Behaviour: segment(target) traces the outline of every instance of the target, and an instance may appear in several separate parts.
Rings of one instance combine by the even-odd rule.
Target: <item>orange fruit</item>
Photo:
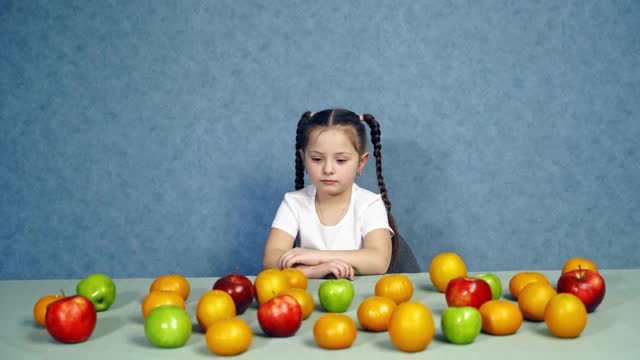
[[[152,283],[149,291],[174,291],[180,294],[181,297],[186,301],[190,293],[190,285],[187,279],[181,275],[175,274],[170,274],[157,277]]]
[[[391,315],[397,306],[396,302],[390,298],[379,296],[372,296],[361,302],[358,308],[357,313],[358,322],[364,330],[378,332],[387,330],[391,316]]]
[[[409,301],[399,304],[393,312],[389,322],[388,331],[391,341],[398,349],[408,352],[414,352],[421,351],[427,348],[434,336],[435,332],[435,326],[432,314],[428,307],[421,303]]]
[[[275,269],[265,269],[258,274],[254,280],[254,284],[256,292],[256,298],[259,304],[262,304],[277,296],[284,290],[290,287],[286,276],[282,271]]]
[[[153,308],[164,305],[174,305],[184,309],[186,308],[184,299],[177,292],[171,291],[162,291],[156,290],[148,293],[142,302],[142,315],[146,318]]]
[[[413,284],[407,276],[403,274],[389,274],[381,277],[377,282],[375,286],[375,295],[378,296],[387,297],[391,299],[397,304],[410,300],[414,292]]]
[[[231,318],[236,316],[236,309],[234,301],[227,292],[220,290],[209,290],[202,295],[196,307],[196,318],[202,330],[206,332],[209,326],[219,320]]]
[[[518,304],[525,319],[533,321],[540,321],[544,320],[544,311],[547,304],[551,298],[557,294],[556,290],[551,285],[546,283],[543,281],[535,281],[525,286],[520,293],[518,299]]]
[[[207,346],[213,353],[226,356],[235,355],[242,353],[248,349],[253,339],[253,334],[249,325],[243,320],[237,317],[219,320],[210,325],[206,332],[205,338]]]
[[[579,298],[572,294],[566,293],[560,293],[551,298],[544,311],[544,320],[548,328],[553,335],[563,338],[574,338],[580,335],[586,326],[588,320],[586,307]]]
[[[307,319],[313,311],[315,307],[315,302],[313,296],[307,290],[300,288],[289,288],[291,289],[286,289],[279,294],[282,295],[289,295],[295,298],[301,307],[303,319]]]
[[[347,315],[335,313],[328,313],[319,317],[316,321],[313,328],[313,333],[314,339],[319,346],[326,349],[342,349],[350,347],[357,337],[357,328],[353,319]]]
[[[34,304],[33,311],[33,316],[35,321],[42,327],[46,327],[45,317],[46,315],[47,306],[51,303],[60,299],[64,298],[64,295],[60,294],[61,295],[47,295],[42,297]]]
[[[307,288],[308,282],[306,275],[301,270],[294,268],[287,268],[280,271],[285,275],[290,288],[298,288],[305,289]]]
[[[517,300],[520,293],[525,286],[533,282],[538,281],[542,281],[548,284],[550,284],[547,278],[542,273],[536,272],[519,272],[513,276],[510,280],[509,285],[509,289],[512,296]]]
[[[493,335],[507,335],[514,334],[520,327],[523,321],[523,317],[521,311],[515,303],[505,300],[490,300],[482,305],[479,309],[482,319],[482,328],[483,332]]]
[[[459,255],[451,252],[445,252],[435,256],[430,263],[429,274],[430,279],[434,286],[441,292],[445,292],[447,286],[450,280],[454,278],[467,275],[467,269],[465,263]]]
[[[584,258],[580,258],[576,257],[577,258],[572,258],[567,261],[564,265],[561,272],[563,274],[569,271],[574,270],[581,268],[582,269],[586,269],[598,272],[598,268],[593,262],[589,260]]]

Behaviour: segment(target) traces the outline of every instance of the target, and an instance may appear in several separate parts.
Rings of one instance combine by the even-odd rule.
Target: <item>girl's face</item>
[[[345,191],[350,190],[355,178],[356,174],[363,169],[369,156],[369,152],[359,155],[354,145],[345,132],[337,127],[332,127],[312,130],[309,136],[308,144],[305,152],[300,152],[312,183],[316,188],[318,193],[330,195],[337,195]]]

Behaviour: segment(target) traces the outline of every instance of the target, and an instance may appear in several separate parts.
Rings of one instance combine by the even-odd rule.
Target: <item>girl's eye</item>
[[[346,162],[348,160],[341,159],[339,159],[336,161],[340,164],[342,164]]]
[[[312,158],[312,161],[317,162],[318,162],[322,159],[318,158]]]

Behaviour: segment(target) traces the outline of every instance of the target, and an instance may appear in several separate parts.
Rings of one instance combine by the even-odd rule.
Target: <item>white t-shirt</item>
[[[363,239],[368,232],[377,229],[387,229],[393,234],[388,222],[387,212],[380,195],[359,187],[354,183],[352,189],[352,195],[348,210],[338,224],[331,226],[322,225],[316,211],[315,202],[316,189],[312,184],[298,191],[286,193],[273,221],[272,226],[286,232],[295,238],[300,233],[300,247],[309,249],[330,250],[354,250],[362,248]]]

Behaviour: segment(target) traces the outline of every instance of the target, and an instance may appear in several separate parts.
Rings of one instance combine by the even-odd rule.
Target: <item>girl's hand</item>
[[[355,279],[355,269],[348,263],[338,259],[330,259],[329,261],[313,266],[302,265],[297,268],[303,271],[308,278],[317,279],[324,278],[331,275],[336,278],[345,278],[351,280]]]
[[[281,255],[278,261],[279,268],[282,269],[293,267],[299,265],[307,265],[312,266],[321,264],[326,260],[323,255],[322,251],[308,249],[298,248],[295,248],[288,250]]]
[[[350,280],[354,280],[355,274],[355,269],[348,263],[338,259],[332,259],[328,261],[316,266],[317,270],[321,273],[323,273],[322,277],[332,274],[336,279],[344,278]]]

